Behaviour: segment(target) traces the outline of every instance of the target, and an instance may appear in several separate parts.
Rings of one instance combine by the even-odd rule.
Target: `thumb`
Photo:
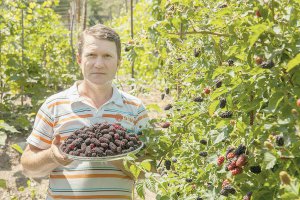
[[[61,138],[60,134],[56,134],[58,135],[55,135],[55,137],[52,142],[52,144],[58,145],[59,143],[60,145],[60,138]]]

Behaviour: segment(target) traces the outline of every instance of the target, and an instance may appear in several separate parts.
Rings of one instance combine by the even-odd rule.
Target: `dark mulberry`
[[[196,97],[192,100],[195,102],[203,102],[204,99],[201,97]]]
[[[111,150],[106,150],[105,152],[107,156],[111,156],[114,155],[113,151]]]
[[[269,62],[264,62],[261,64],[261,68],[265,69],[269,69],[273,68],[275,64],[274,63],[273,61],[267,61]]]
[[[194,51],[194,55],[195,57],[199,57],[200,53],[199,49],[196,49],[195,47]]]
[[[203,139],[201,139],[200,142],[201,144],[206,145],[207,145],[207,140]]]
[[[199,155],[203,157],[207,157],[208,153],[206,152],[200,152]]]
[[[88,137],[85,141],[85,143],[87,146],[91,144],[91,139],[89,138]]]
[[[276,144],[279,146],[283,146],[284,144],[284,140],[283,136],[278,136],[280,135],[276,136]]]
[[[171,161],[169,160],[165,160],[165,163],[164,164],[167,170],[170,170],[171,166]]]
[[[219,114],[221,115],[218,115],[222,118],[231,118],[232,116],[232,112],[230,111],[226,111]]]
[[[112,138],[112,136],[108,134],[104,134],[103,137],[109,140],[113,139]]]
[[[220,80],[216,80],[215,83],[216,88],[220,88],[222,85],[222,81]]]
[[[109,145],[110,149],[114,152],[118,151],[117,150],[117,146],[112,142],[110,142]]]
[[[165,93],[168,95],[170,91],[170,89],[169,88],[165,88]]]
[[[186,178],[186,182],[191,183],[192,182],[192,178]]]
[[[164,109],[165,110],[170,110],[173,106],[170,104],[169,104],[165,106]]]
[[[239,145],[237,149],[235,150],[234,154],[238,156],[245,153],[246,151],[246,146],[242,145]]]
[[[104,137],[100,137],[99,139],[100,143],[105,143],[109,144],[110,141],[106,138]]]
[[[261,173],[261,168],[258,164],[257,166],[250,166],[250,171],[253,173],[257,174]]]
[[[226,105],[226,99],[225,98],[221,98],[220,101],[219,107],[222,108],[224,108]]]
[[[229,66],[233,66],[234,65],[234,61],[231,59],[230,59],[227,61]]]
[[[105,149],[109,148],[108,147],[108,144],[106,143],[100,143],[100,146]]]

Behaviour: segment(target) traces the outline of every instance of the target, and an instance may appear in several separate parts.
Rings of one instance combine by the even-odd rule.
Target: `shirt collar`
[[[82,82],[83,81],[76,81],[69,89],[67,92],[67,97],[70,99],[71,103],[82,101],[85,99],[79,95],[78,90],[78,84]],[[111,99],[107,102],[109,103],[113,103],[117,105],[122,106],[124,105],[123,99],[121,94],[117,87],[113,84],[112,83],[113,93]]]

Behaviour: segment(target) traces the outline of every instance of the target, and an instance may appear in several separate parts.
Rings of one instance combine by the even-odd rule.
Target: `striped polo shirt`
[[[144,106],[140,99],[119,90],[113,84],[113,94],[110,100],[109,100],[98,109],[90,105],[84,98],[79,95],[77,87],[79,82],[78,80],[73,86],[66,90],[49,97],[43,104],[37,113],[32,132],[27,139],[27,142],[41,149],[46,149],[50,148],[52,139],[55,134],[60,134],[63,141],[76,130],[86,126],[90,126],[96,123],[106,122],[111,123],[119,123],[129,131],[137,133],[142,129],[146,127],[149,119]],[[120,170],[107,162],[98,162],[80,161],[74,160],[70,165],[58,167],[50,173],[47,200],[58,199],[81,199],[122,200],[127,199],[131,199],[133,187],[133,181]]]

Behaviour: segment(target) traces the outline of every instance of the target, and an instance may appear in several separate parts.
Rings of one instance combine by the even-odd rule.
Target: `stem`
[[[252,126],[254,123],[254,110],[250,111],[250,125]],[[252,102],[254,97],[253,93],[251,93],[250,96],[250,102]]]
[[[21,44],[22,48],[21,53],[21,63],[22,71],[24,71],[24,11],[22,7],[21,14],[21,25],[22,29],[21,36]],[[21,104],[23,107],[24,101],[24,86],[22,83],[21,90]]]
[[[272,18],[275,23],[275,18],[274,14],[275,16],[274,11],[274,0],[271,1],[271,6]]]
[[[132,41],[134,37],[133,24],[133,0],[130,0],[130,24],[131,30],[130,28],[131,36]],[[131,77],[134,78],[134,59],[133,62],[131,64],[131,68],[132,72],[131,73]]]

